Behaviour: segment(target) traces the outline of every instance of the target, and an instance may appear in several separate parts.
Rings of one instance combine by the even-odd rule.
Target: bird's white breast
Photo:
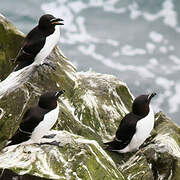
[[[60,37],[60,30],[58,26],[55,26],[55,29],[54,33],[47,37],[46,38],[45,44],[44,46],[38,54],[36,55],[34,63],[37,64],[41,64],[44,59],[49,55],[55,46],[57,44]]]
[[[124,153],[129,152],[136,150],[140,147],[150,134],[150,133],[152,130],[154,126],[154,113],[152,108],[150,105],[150,110],[147,116],[146,116],[142,119],[137,122],[136,127],[136,131],[130,142],[128,146],[121,150],[119,150],[120,153]]]
[[[40,139],[51,129],[56,122],[58,118],[59,111],[59,107],[57,104],[57,107],[53,110],[52,110],[45,115],[44,118],[38,125],[34,130],[32,133],[31,138],[32,141],[38,143],[39,143]]]

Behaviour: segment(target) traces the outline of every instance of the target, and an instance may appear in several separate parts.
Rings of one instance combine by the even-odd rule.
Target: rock
[[[76,69],[62,53],[57,46],[47,59],[56,65],[56,72],[48,67],[29,66],[19,71],[9,74],[7,78],[0,83],[0,150],[0,169],[6,171],[2,171],[2,177],[6,178],[10,173],[12,178],[21,179],[25,178],[70,179],[132,179],[178,179],[180,176],[178,169],[180,165],[180,128],[178,127],[161,112],[156,115],[155,127],[151,137],[144,144],[141,149],[136,152],[123,154],[119,154],[111,152],[107,152],[103,150],[103,142],[113,139],[116,130],[123,116],[131,110],[133,97],[125,83],[124,83],[117,78],[111,75],[95,73],[96,72],[77,72]],[[54,135],[54,137],[42,139],[42,143],[52,142],[55,141],[59,143],[54,145],[43,144],[45,145],[12,146],[2,149],[5,144],[16,130],[27,108],[37,103],[38,98],[44,91],[57,90],[59,89],[65,89],[66,93],[59,99],[60,111],[57,123],[49,133]],[[9,63],[4,65],[9,67]],[[11,25],[7,28],[11,29]]]
[[[1,80],[5,79],[11,70],[12,70],[13,66],[11,62],[10,63],[11,59],[15,58],[15,57],[21,46],[21,44],[24,38],[24,34],[21,32],[12,24],[2,15],[0,13],[0,80]]]
[[[119,171],[117,167],[110,157],[106,154],[96,141],[92,140],[88,140],[80,136],[70,133],[66,131],[51,131],[51,133],[56,134],[55,138],[48,140],[45,139],[41,142],[47,142],[56,140],[60,142],[60,146],[38,145],[32,145],[24,147],[9,147],[7,152],[6,150],[1,157],[1,162],[4,162],[6,165],[6,161],[9,157],[13,157],[9,163],[7,163],[8,168],[13,170],[16,169],[15,172],[22,174],[22,172],[32,174],[34,173],[39,176],[54,179],[75,179],[78,177],[81,179],[112,179],[117,179],[123,177]]]

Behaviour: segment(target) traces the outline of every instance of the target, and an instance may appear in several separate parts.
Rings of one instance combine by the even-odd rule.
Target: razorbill
[[[36,63],[37,65],[42,64],[44,59],[50,54],[53,48],[54,48],[58,41],[60,36],[60,30],[58,26],[56,25],[65,25],[62,23],[63,19],[59,18],[55,18],[54,16],[49,14],[46,14],[40,17],[38,25],[30,31],[27,35],[24,40],[21,48],[18,54],[14,60],[15,63],[17,63],[17,67],[16,65],[15,70],[16,71],[20,69],[33,63]],[[49,65],[51,65],[52,64],[46,63],[43,64]]]
[[[15,133],[9,140],[9,142],[6,146],[6,147],[12,145],[20,144],[25,145],[35,143],[40,143],[41,138],[51,129],[56,122],[58,118],[59,111],[59,107],[57,103],[57,100],[59,96],[65,92],[64,90],[59,90],[61,91],[53,92],[47,92],[41,95],[39,101],[38,105],[35,106],[28,109],[25,113],[17,131]]]
[[[150,106],[150,102],[152,98],[157,94],[155,93],[151,93],[153,94],[145,95],[141,95],[136,98],[133,103],[132,108],[132,112],[128,113],[122,120],[119,126],[114,139],[113,141],[105,143],[105,150],[114,151],[121,153],[131,152],[137,150],[150,134],[151,130],[153,129],[154,123],[154,113],[152,107]]]

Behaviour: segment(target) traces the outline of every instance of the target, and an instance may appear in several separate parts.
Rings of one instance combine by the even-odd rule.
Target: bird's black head
[[[56,108],[57,106],[57,100],[59,96],[65,92],[65,90],[61,90],[59,91],[51,92],[47,92],[41,95],[39,101],[39,106],[42,108],[51,110]]]
[[[56,18],[52,15],[50,14],[46,14],[40,17],[38,27],[41,29],[52,29],[53,27],[53,30],[55,26],[58,25],[65,25],[61,22],[64,20],[60,18]]]
[[[155,93],[151,93],[153,94],[145,95],[141,95],[135,98],[135,99],[133,103],[132,110],[134,114],[144,117],[149,113],[149,106],[151,99],[157,94]]]

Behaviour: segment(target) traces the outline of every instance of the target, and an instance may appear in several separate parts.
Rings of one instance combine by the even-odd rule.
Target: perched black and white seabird
[[[128,113],[122,120],[116,133],[114,140],[110,142],[104,143],[105,145],[105,150],[114,151],[121,153],[131,152],[136,150],[140,147],[150,134],[154,126],[154,113],[152,107],[150,106],[150,102],[152,98],[157,94],[153,93],[149,95],[141,95],[136,98],[133,103],[132,108],[132,112]]]
[[[27,35],[17,56],[14,60],[15,63],[17,63],[17,67],[16,65],[15,70],[16,71],[20,69],[33,63],[34,63],[38,64],[36,65],[43,64],[43,60],[48,56],[57,43],[60,37],[60,30],[58,26],[56,25],[65,25],[62,23],[63,19],[59,18],[55,18],[54,16],[49,14],[46,14],[40,17],[38,25],[30,31]],[[48,62],[44,64],[48,65]]]
[[[23,145],[35,143],[40,143],[41,138],[51,129],[56,122],[58,118],[59,111],[59,107],[57,103],[57,100],[59,96],[65,92],[64,90],[59,90],[61,91],[53,92],[47,92],[41,95],[39,101],[38,105],[30,108],[26,111],[18,129],[16,132],[9,141],[9,142],[6,146],[14,145],[22,143],[21,144]]]

